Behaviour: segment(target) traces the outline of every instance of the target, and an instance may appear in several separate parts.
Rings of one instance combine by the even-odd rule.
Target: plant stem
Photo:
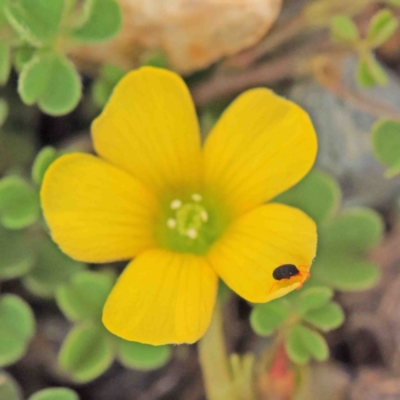
[[[206,393],[208,400],[237,400],[234,394],[226,349],[223,334],[222,317],[221,304],[217,301],[212,320],[207,332],[200,341],[198,347],[200,364],[202,370]]]

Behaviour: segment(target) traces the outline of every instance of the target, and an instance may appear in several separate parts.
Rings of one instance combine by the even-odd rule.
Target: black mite
[[[299,269],[294,265],[292,264],[285,264],[276,268],[273,272],[273,278],[278,281],[282,280],[283,279],[288,279],[292,277],[293,276],[299,275],[300,273]]]

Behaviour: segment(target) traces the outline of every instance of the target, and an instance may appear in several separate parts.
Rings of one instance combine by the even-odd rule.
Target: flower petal
[[[272,198],[291,187],[304,177],[313,165],[317,150],[316,134],[307,113],[294,103],[276,95],[270,90],[260,88],[247,91],[238,98],[224,113],[214,128],[206,142],[204,151],[205,163],[205,180],[207,185],[222,196],[232,204],[232,212],[237,215],[246,211]]]
[[[242,216],[232,223],[224,235],[211,249],[207,257],[215,271],[231,289],[247,300],[253,302],[265,302],[284,295],[294,289],[300,287],[304,280],[308,278],[308,272],[316,252],[317,239],[316,226],[314,222],[300,210],[280,204],[271,204],[260,207]],[[273,270],[284,264],[293,264],[301,270],[302,274],[291,278],[278,281],[273,278]]]
[[[92,126],[93,139],[96,152],[103,158],[128,172],[151,188],[162,191],[167,187],[172,188],[184,185],[193,185],[200,180],[200,162],[201,158],[199,129],[195,109],[188,90],[182,79],[176,74],[170,71],[149,67],[143,67],[128,74],[121,80],[114,91],[108,104],[103,112],[94,122]]]
[[[41,192],[42,207],[53,238],[63,251],[73,258],[88,262],[102,262],[129,259],[133,257],[143,250],[154,246],[154,221],[157,217],[158,204],[153,195],[139,182],[124,172],[91,155],[75,153],[63,156],[54,162],[48,170],[45,176]]]
[[[164,250],[152,250],[145,253],[130,263],[122,274],[107,300],[103,312],[103,323],[112,333],[127,340],[156,345],[172,343],[192,343],[198,340],[205,332],[210,322],[216,297],[218,277],[204,258],[190,254],[176,253]]]

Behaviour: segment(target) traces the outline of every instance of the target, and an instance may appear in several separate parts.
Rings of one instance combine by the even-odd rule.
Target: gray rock
[[[386,180],[383,175],[385,168],[372,154],[371,141],[371,128],[378,118],[359,109],[352,101],[339,98],[321,86],[312,79],[295,84],[288,96],[308,111],[314,123],[319,139],[319,151],[316,166],[336,177],[339,181],[344,193],[344,201],[346,205],[361,205],[388,209],[400,193],[400,177]],[[366,90],[358,88],[355,79],[355,73],[358,61],[354,58],[348,58],[343,65],[343,80],[353,91],[362,90],[365,96],[377,102],[381,102],[400,110],[400,79],[388,70],[389,84],[384,87],[377,87]]]

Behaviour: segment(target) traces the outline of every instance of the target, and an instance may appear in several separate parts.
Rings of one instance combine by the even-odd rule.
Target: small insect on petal
[[[288,279],[292,277],[293,276],[299,275],[300,273],[299,269],[293,264],[285,264],[276,268],[273,272],[273,278],[276,280]]]

